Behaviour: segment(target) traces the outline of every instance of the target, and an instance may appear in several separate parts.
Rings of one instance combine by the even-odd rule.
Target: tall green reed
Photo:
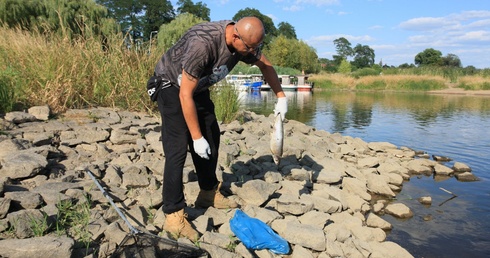
[[[238,113],[240,108],[239,95],[235,87],[228,83],[219,83],[211,88],[211,97],[215,106],[215,110],[216,116],[218,120],[224,123],[229,123],[237,118]]]
[[[0,33],[6,36],[0,39],[0,51],[10,53],[0,55],[0,68],[11,67],[14,74],[18,74],[23,79],[10,86],[14,90],[15,101],[27,106],[42,104],[47,104],[56,112],[61,112],[69,108],[83,108],[91,106],[97,106],[118,107],[126,109],[142,111],[154,108],[146,94],[146,83],[158,58],[156,54],[148,55],[146,51],[136,52],[128,49],[124,42],[124,35],[120,34],[111,35],[104,41],[98,38],[71,40],[59,36],[25,32],[17,29],[0,28]]]

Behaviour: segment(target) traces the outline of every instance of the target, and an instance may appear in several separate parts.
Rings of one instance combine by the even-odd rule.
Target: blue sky
[[[473,65],[478,68],[490,68],[490,0],[484,0],[333,0],[262,0],[258,1],[244,0],[201,0],[211,10],[210,17],[212,21],[230,19],[240,10],[248,7],[257,9],[263,14],[271,17],[276,27],[281,22],[288,22],[294,27],[298,38],[316,49],[318,56],[331,59],[336,52],[333,40],[344,36],[354,46],[358,44],[367,45],[375,50],[375,62],[397,66],[404,63],[412,64],[416,54],[428,48],[433,48],[442,52],[443,57],[450,53],[456,55],[461,59],[463,66]],[[175,7],[177,1],[171,1]]]

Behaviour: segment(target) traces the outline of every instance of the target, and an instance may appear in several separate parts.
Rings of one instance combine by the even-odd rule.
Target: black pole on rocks
[[[117,248],[111,256],[112,258],[131,257],[146,257],[150,258],[165,257],[191,257],[200,258],[209,257],[209,253],[205,250],[199,248],[195,246],[179,242],[168,238],[164,238],[147,232],[140,231],[133,227],[122,212],[115,204],[112,199],[94,176],[90,170],[86,168],[86,172],[110,203],[129,228],[131,233],[126,235],[124,239],[119,243]]]
[[[108,200],[113,207],[121,218],[122,218],[130,230],[132,234],[135,234],[142,233],[133,227],[126,217],[122,212],[115,204],[112,199],[98,181],[93,175],[89,169],[86,169],[86,172],[103,194]]]

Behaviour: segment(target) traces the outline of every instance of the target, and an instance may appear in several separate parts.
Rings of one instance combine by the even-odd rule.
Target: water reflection
[[[490,241],[488,237],[490,230],[490,188],[488,184],[490,177],[490,129],[490,97],[450,95],[437,95],[410,93],[371,93],[329,92],[288,93],[289,103],[287,118],[299,121],[319,129],[360,138],[367,142],[386,141],[399,146],[405,146],[418,150],[424,150],[430,154],[448,156],[455,161],[444,164],[450,167],[456,161],[466,163],[482,181],[467,183],[459,182],[453,178],[414,177],[404,185],[397,198],[411,208],[417,216],[405,221],[400,221],[388,215],[382,217],[393,224],[394,228],[388,235],[388,240],[394,241],[405,247],[416,257],[490,257]],[[244,107],[257,113],[267,115],[273,112],[275,97],[272,92],[260,92],[255,95],[245,94],[241,100]],[[431,196],[433,200],[432,206],[426,207],[418,203],[417,199],[422,196]],[[438,206],[449,198],[448,194],[439,190],[439,186],[457,193],[458,197]],[[424,222],[423,217],[430,214],[434,219]]]

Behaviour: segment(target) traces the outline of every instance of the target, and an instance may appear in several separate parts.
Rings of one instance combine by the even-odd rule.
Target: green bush
[[[464,82],[463,82],[458,85],[459,88],[462,88],[466,90],[490,90],[490,82],[484,82],[480,83],[468,84]]]
[[[434,80],[420,80],[416,81],[410,80],[406,80],[404,81],[400,81],[397,86],[397,88],[401,90],[418,91],[428,91],[432,90],[443,89],[445,86],[439,82]]]
[[[4,113],[12,111],[15,103],[14,104],[15,86],[14,88],[16,78],[17,78],[16,74],[10,67],[5,70],[0,71],[0,113]]]
[[[386,85],[385,81],[381,80],[376,80],[369,84],[366,84],[360,83],[356,85],[356,89],[361,90],[384,90],[386,89]]]
[[[310,82],[314,83],[314,88],[317,89],[335,89],[337,88],[331,80],[321,80],[309,79]]]
[[[218,120],[224,123],[229,123],[236,119],[240,106],[238,93],[234,86],[230,84],[223,83],[223,84],[216,85],[210,88],[211,90],[211,98],[215,106],[215,110],[216,116]]]
[[[357,70],[351,74],[353,77],[358,78],[365,76],[375,76],[380,75],[380,72],[375,69],[371,68],[363,68],[358,70]]]
[[[490,90],[490,82],[484,82],[482,85],[482,90]]]

